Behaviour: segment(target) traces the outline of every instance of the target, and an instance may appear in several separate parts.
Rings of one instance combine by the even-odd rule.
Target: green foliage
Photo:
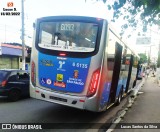
[[[142,53],[141,53],[137,55],[141,56],[140,57],[140,61],[141,65],[142,63],[146,63],[147,62],[147,58],[146,54]]]
[[[160,0],[114,0],[114,4],[111,6],[108,6],[108,9],[112,9],[111,8],[114,10],[113,20],[112,20],[113,22],[121,16],[123,11],[123,19],[127,21],[126,22],[123,26],[122,24],[122,31],[121,35],[123,35],[124,30],[129,27],[133,27],[135,30],[137,27],[137,23],[138,25],[139,21],[142,21],[143,25],[142,29],[144,33],[145,32],[147,31],[147,25],[152,26],[154,24],[159,25],[160,27]],[[137,19],[136,17],[140,12],[140,19]],[[107,3],[107,0],[103,0],[104,3]]]

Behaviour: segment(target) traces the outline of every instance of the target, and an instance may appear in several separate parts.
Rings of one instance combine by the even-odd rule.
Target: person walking
[[[147,67],[146,72],[146,77],[148,78],[150,70],[149,67]]]
[[[157,67],[156,74],[156,78],[159,88],[160,86],[160,66],[158,69]]]

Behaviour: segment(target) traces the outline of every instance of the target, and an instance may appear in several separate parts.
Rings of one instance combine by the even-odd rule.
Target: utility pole
[[[6,24],[5,26],[5,44],[6,42]]]
[[[159,42],[159,46],[158,55],[157,66],[159,69],[160,65],[160,40]]]
[[[150,53],[148,51],[148,67],[150,63]]]
[[[22,69],[25,70],[25,46],[24,33],[24,0],[21,0],[21,14],[22,12],[21,16],[22,24],[21,34],[22,46]]]
[[[150,45],[150,48],[148,54],[148,67],[150,65],[151,61],[151,46],[153,45]],[[151,27],[150,30],[150,38],[152,38],[151,31]],[[151,40],[151,42],[152,42],[152,41]]]
[[[148,53],[148,67],[150,65],[151,59],[151,48],[153,45],[152,46],[151,44],[150,49]]]

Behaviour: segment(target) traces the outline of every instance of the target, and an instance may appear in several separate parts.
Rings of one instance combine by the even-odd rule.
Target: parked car
[[[27,71],[23,70],[16,70],[10,69],[6,69],[4,70],[0,70],[0,96],[6,96],[12,101],[17,101],[22,96],[29,96],[29,75]]]

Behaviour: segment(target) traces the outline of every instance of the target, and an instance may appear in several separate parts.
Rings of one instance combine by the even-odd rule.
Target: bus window
[[[52,41],[52,35],[50,33],[43,31],[41,33],[42,38],[41,43],[45,43],[50,44]]]
[[[124,46],[122,57],[122,64],[125,64],[126,63],[126,59],[127,51],[126,47]]]
[[[134,57],[133,67],[137,68],[138,62],[138,58],[136,57]]]
[[[75,22],[43,22],[41,23],[40,24],[40,29],[38,46],[44,49],[47,49],[60,51],[79,52],[93,52],[95,49],[96,42],[98,29],[98,24],[93,23]]]
[[[110,58],[107,58],[107,59],[108,64],[107,62],[108,69],[109,71],[113,71],[114,65],[114,57]]]
[[[132,53],[130,49],[127,49],[127,50],[126,58],[125,65],[129,65],[132,64],[131,59],[131,57]]]

